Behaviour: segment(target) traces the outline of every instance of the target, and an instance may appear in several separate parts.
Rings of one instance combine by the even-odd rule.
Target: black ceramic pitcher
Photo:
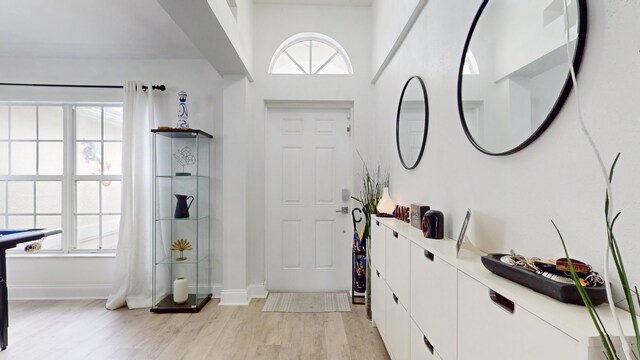
[[[175,218],[189,218],[189,209],[195,197],[188,195],[173,194],[177,198],[177,202],[175,212]]]

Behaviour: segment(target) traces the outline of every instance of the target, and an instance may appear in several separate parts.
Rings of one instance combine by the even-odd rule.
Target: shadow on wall
[[[470,238],[476,247],[486,252],[500,251],[504,251],[510,247],[505,241],[506,235],[505,237],[506,228],[504,220],[476,210],[473,214],[472,219],[473,226]],[[459,235],[456,232],[456,237]]]

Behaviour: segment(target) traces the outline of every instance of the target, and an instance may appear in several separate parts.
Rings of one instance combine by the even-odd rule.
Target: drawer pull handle
[[[434,354],[434,348],[433,346],[426,337],[427,336],[423,336],[423,339],[424,343],[431,354]]]
[[[393,236],[396,238],[398,238],[398,232],[394,231],[393,232]]]
[[[434,261],[434,254],[427,250],[424,250],[424,256],[428,259],[432,261]]]
[[[379,226],[380,224],[380,222],[376,220],[376,226]]]
[[[505,297],[491,289],[489,289],[489,295],[492,301],[501,308],[511,314],[513,314],[515,310],[515,306],[514,302]]]
[[[380,273],[377,269],[376,272],[377,277],[380,277]]]
[[[392,294],[393,298],[393,300],[394,300],[397,305],[398,303],[398,299],[396,295],[394,294]]]

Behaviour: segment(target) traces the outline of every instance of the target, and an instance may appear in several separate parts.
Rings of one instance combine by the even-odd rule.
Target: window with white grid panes
[[[64,228],[63,234],[48,237],[43,241],[41,252],[61,252],[78,251],[82,252],[113,251],[117,245],[119,225],[121,172],[122,106],[75,106],[68,104],[0,104],[0,228],[18,229],[33,228]],[[11,252],[23,251],[20,247]]]
[[[0,105],[0,228],[21,229],[63,227],[63,205],[64,159],[64,107],[57,105]],[[42,245],[42,250],[63,251],[63,234],[49,237]]]
[[[75,236],[74,249],[94,251],[99,250],[115,250],[117,245],[120,217],[121,182],[122,164],[122,107],[86,106],[76,106],[74,113],[74,146],[75,168],[73,180],[75,196]]]

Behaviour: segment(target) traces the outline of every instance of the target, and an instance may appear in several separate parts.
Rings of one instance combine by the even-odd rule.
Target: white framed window
[[[300,33],[289,38],[280,45],[274,54],[271,61],[268,72],[271,74],[302,74],[312,75],[335,74],[353,74],[353,69],[348,55],[341,45],[333,39],[325,35],[317,33]]]
[[[114,252],[117,244],[119,226],[122,143],[122,106],[118,104],[86,104],[0,103],[0,228],[33,228],[62,227],[65,233],[45,238],[41,252],[65,253],[72,252]]]
[[[122,107],[88,106],[74,106],[74,155],[73,190],[75,197],[74,228],[75,234],[74,250],[116,250],[120,218],[122,154]]]

